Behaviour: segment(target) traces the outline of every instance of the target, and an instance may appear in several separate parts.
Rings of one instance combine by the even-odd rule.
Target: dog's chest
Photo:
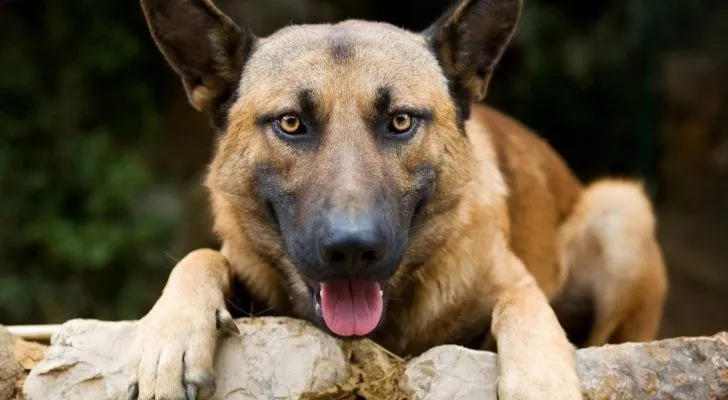
[[[416,356],[435,346],[453,344],[475,349],[482,348],[490,332],[491,310],[479,304],[477,305],[470,303],[454,308],[434,318],[417,311],[392,310],[383,328],[373,339],[381,345],[402,356]]]

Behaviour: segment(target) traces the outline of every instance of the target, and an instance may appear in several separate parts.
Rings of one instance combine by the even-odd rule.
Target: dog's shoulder
[[[545,197],[553,199],[553,205],[559,214],[567,215],[581,191],[581,183],[562,158],[545,139],[516,119],[490,106],[475,104],[472,109],[474,123],[482,127],[479,131],[487,135],[494,151],[498,168],[503,176],[509,193],[509,205],[517,208],[524,206],[529,208],[552,201],[543,201]]]
[[[556,246],[559,226],[570,214],[582,190],[581,183],[561,157],[544,138],[514,118],[489,106],[473,105],[472,123],[479,128],[467,133],[486,135],[495,155],[489,161],[496,164],[507,191],[506,205],[507,235],[511,247],[547,293],[557,289],[565,272],[559,267]]]

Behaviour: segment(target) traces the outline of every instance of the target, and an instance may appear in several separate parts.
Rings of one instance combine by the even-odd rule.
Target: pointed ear
[[[232,93],[240,78],[244,61],[255,44],[256,39],[252,33],[240,27],[213,5],[210,0],[141,0],[141,5],[154,41],[169,64],[181,79],[189,100],[195,109],[215,115],[220,104]]]
[[[461,0],[423,32],[428,40],[446,75],[455,86],[459,93],[469,96],[468,101],[480,101],[485,97],[490,79],[494,69],[512,36],[520,16],[523,0]]]

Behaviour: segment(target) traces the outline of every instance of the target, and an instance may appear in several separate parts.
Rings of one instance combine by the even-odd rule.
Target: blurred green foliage
[[[181,184],[180,177],[164,176],[152,163],[167,156],[153,143],[163,122],[164,97],[171,93],[163,84],[173,77],[152,43],[137,2],[90,0],[5,1],[0,1],[0,153],[0,324],[60,322],[75,317],[110,319],[139,318],[157,298],[174,260],[165,253],[179,235],[180,219],[144,204],[159,184]],[[605,173],[639,175],[653,180],[659,145],[655,128],[661,117],[660,68],[665,55],[671,51],[703,52],[725,57],[726,6],[715,0],[619,0],[583,2],[528,0],[514,43],[497,71],[488,100],[542,133],[584,179]],[[369,15],[345,15],[351,17],[384,20],[412,29],[422,29],[436,18],[450,1],[370,0]],[[341,16],[356,1],[308,0],[304,6],[285,8],[285,0],[247,2],[250,7],[271,7],[270,14],[283,21],[285,10],[323,7]]]
[[[161,251],[171,238],[174,222],[136,209],[135,205],[156,180],[145,162],[147,143],[158,125],[159,108],[158,89],[150,78],[153,73],[145,30],[138,9],[122,2],[49,0],[40,4],[14,5],[13,13],[2,12],[0,31],[4,44],[0,49],[0,92],[3,98],[0,113],[0,222],[0,321],[7,324],[59,321],[75,317],[136,318],[159,292],[160,285],[173,263]]]

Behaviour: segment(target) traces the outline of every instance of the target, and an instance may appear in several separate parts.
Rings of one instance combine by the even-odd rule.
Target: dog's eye
[[[390,129],[393,133],[400,134],[408,132],[412,128],[414,124],[414,118],[410,115],[406,113],[401,113],[394,116],[391,121]]]
[[[287,114],[278,118],[276,122],[278,128],[284,133],[290,135],[295,135],[300,134],[305,132],[303,125],[299,117],[293,114]]]

